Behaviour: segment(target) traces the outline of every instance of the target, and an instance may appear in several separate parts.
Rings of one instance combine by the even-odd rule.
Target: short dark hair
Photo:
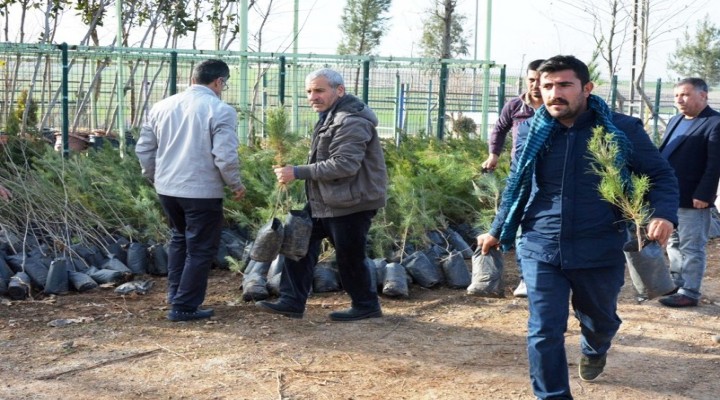
[[[583,86],[589,82],[590,82],[590,75],[587,65],[572,55],[564,56],[566,55],[557,55],[546,60],[538,67],[537,71],[541,73],[550,72],[549,73],[566,70],[573,70]]]
[[[228,79],[230,75],[229,67],[224,61],[217,59],[208,59],[196,65],[193,70],[192,79],[198,84],[208,85],[218,78],[224,78]]]
[[[527,69],[529,71],[537,71],[538,67],[546,60],[544,59],[538,59],[533,61],[532,61],[528,64]]]
[[[695,90],[707,93],[709,91],[707,83],[703,79],[695,77],[691,77],[689,78],[685,78],[679,81],[674,87],[678,87],[684,85],[689,84],[693,86]]]

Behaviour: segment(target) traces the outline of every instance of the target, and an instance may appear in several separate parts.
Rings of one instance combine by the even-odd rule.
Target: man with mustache
[[[648,176],[652,182],[648,197],[652,214],[647,230],[648,238],[665,245],[677,221],[678,189],[673,171],[650,140],[639,119],[611,112],[603,100],[591,93],[593,87],[587,66],[575,57],[559,55],[546,60],[538,69],[544,106],[519,128],[517,152],[499,210],[489,232],[478,236],[477,241],[485,255],[491,247],[501,245],[505,249],[513,245],[518,226],[523,229],[517,247],[528,292],[529,311],[527,344],[531,382],[534,393],[540,399],[572,399],[564,340],[567,325],[569,300],[580,323],[580,343],[579,378],[584,381],[593,381],[604,371],[608,349],[622,322],[616,314],[618,295],[624,282],[625,260],[622,248],[627,239],[627,227],[618,209],[602,199],[598,191],[599,177],[591,171],[591,159],[587,146],[594,127],[599,126],[610,132],[619,149],[616,160],[628,181],[631,173]]]
[[[307,100],[320,117],[314,128],[308,164],[299,166],[282,166],[274,169],[278,182],[286,184],[298,179],[305,180],[307,200],[306,208],[311,213],[313,224],[307,255],[298,261],[286,259],[281,276],[280,297],[276,302],[260,301],[255,304],[262,310],[292,318],[302,318],[313,281],[313,269],[320,253],[322,239],[328,238],[334,247],[342,286],[352,299],[350,309],[329,313],[332,321],[352,321],[383,316],[376,288],[371,284],[370,269],[365,265],[367,237],[372,219],[379,208],[385,206],[387,174],[382,147],[376,129],[378,120],[373,111],[358,98],[345,92],[344,80],[338,72],[330,69],[320,69],[309,74],[305,80]]]
[[[508,132],[512,131],[512,139],[511,158],[515,157],[515,146],[518,128],[521,123],[534,115],[535,110],[541,106],[543,102],[539,84],[539,74],[536,70],[544,60],[538,59],[529,63],[527,67],[525,82],[527,87],[527,91],[509,102],[502,108],[500,116],[491,133],[489,139],[489,155],[485,162],[481,165],[484,170],[492,171],[495,170],[499,156],[503,149],[506,137]],[[527,297],[527,290],[522,275],[521,265],[518,259],[518,266],[520,274],[520,281],[518,286],[513,293],[515,297]]]

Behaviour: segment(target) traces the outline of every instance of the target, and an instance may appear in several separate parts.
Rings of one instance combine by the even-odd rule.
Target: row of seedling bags
[[[71,291],[84,292],[105,284],[118,285],[131,281],[134,276],[144,274],[167,275],[167,253],[165,248],[158,244],[150,246],[135,242],[131,243],[123,238],[113,241],[103,250],[94,245],[75,245],[68,248],[67,255],[49,256],[52,252],[47,245],[38,245],[23,254],[7,254],[8,245],[0,253],[0,295],[6,295],[14,300],[25,300],[37,291],[47,295],[54,294],[63,294]],[[21,245],[11,248],[23,248]]]
[[[397,255],[389,262],[385,258],[365,259],[365,265],[370,271],[372,285],[382,294],[389,297],[408,297],[413,283],[425,288],[432,288],[444,285],[451,288],[466,289],[468,294],[487,297],[502,297],[504,291],[502,278],[503,268],[502,254],[494,249],[487,255],[481,255],[478,249],[475,253],[459,234],[449,229],[436,238],[427,249],[415,251],[403,259]],[[270,262],[251,259],[244,272],[242,284],[243,301],[256,301],[279,295],[280,280],[286,256],[280,254]],[[336,265],[334,261],[319,261],[314,269],[313,293],[340,291],[342,287]],[[471,259],[471,272],[466,261]],[[452,235],[452,240],[446,240]]]

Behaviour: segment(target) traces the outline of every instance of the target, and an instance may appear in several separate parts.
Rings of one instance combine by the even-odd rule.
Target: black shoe
[[[606,354],[599,357],[594,357],[592,358],[585,355],[581,356],[579,364],[579,375],[582,381],[592,381],[596,379],[603,371],[606,364],[606,359],[607,355]]]
[[[678,293],[660,298],[659,301],[662,305],[669,307],[673,307],[677,308],[682,307],[693,307],[698,305],[698,300],[682,294]]]
[[[262,311],[270,313],[279,314],[289,318],[302,319],[304,312],[302,311],[297,311],[284,304],[280,302],[259,301],[254,304]]]
[[[172,310],[168,312],[167,319],[174,322],[187,321],[203,319],[209,318],[214,315],[214,309],[198,309],[194,311],[188,311]]]
[[[370,318],[378,318],[382,317],[382,313],[381,309],[367,310],[361,310],[352,307],[346,310],[333,312],[329,314],[329,318],[334,321],[344,322],[360,320]]]

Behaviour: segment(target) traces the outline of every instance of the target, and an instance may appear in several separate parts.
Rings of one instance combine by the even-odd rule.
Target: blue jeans
[[[701,295],[700,289],[702,280],[706,267],[706,247],[709,236],[711,221],[711,208],[700,209],[686,208],[678,208],[678,226],[671,236],[667,246],[667,252],[670,263],[670,269],[673,280],[679,288],[678,292],[694,299],[699,299]]]
[[[528,292],[529,314],[527,343],[530,375],[534,393],[539,399],[556,398],[572,399],[569,383],[569,378],[564,340],[569,314],[568,301],[571,300],[575,316],[579,320],[581,331],[580,344],[582,354],[592,357],[605,355],[622,322],[616,313],[618,296],[624,281],[624,264],[600,268],[574,269],[563,269],[559,266],[523,257],[523,273]]]
[[[335,249],[337,263],[341,284],[352,300],[352,307],[363,310],[380,310],[380,305],[376,287],[371,282],[370,269],[365,265],[367,237],[371,223],[376,211],[372,210],[359,212],[341,217],[321,218],[313,218],[313,226],[307,255],[298,261],[294,261],[286,258],[281,277],[279,302],[298,312],[303,312],[312,287],[314,268],[320,255],[322,239],[327,238]]]
[[[159,195],[160,202],[168,218],[172,233],[168,249],[168,298],[174,310],[185,311],[194,311],[203,303],[206,294],[209,271],[218,252],[223,221],[223,199],[198,199],[182,198]]]

